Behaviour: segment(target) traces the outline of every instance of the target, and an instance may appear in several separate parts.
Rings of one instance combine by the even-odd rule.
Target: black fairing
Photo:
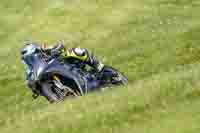
[[[56,74],[61,75],[66,79],[71,80],[69,81],[74,81],[76,84],[81,93],[83,94],[87,92],[87,86],[86,84],[87,80],[83,77],[85,76],[80,75],[76,68],[73,67],[69,64],[65,64],[61,63],[56,59],[52,59],[54,60],[49,61],[47,66],[44,72],[44,76],[46,74],[52,74],[52,73]]]
[[[26,64],[31,68],[32,68],[33,72],[33,74],[32,72],[34,78],[32,80],[35,82],[41,82],[45,76],[53,74],[58,74],[64,77],[65,78],[75,82],[78,88],[82,94],[86,93],[87,91],[86,79],[79,74],[72,66],[65,64],[61,63],[55,58],[49,61],[45,61],[41,54],[37,53],[39,54],[36,54],[30,55],[23,59]]]

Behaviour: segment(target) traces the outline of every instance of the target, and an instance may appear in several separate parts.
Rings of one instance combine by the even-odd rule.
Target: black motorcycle
[[[23,51],[23,58],[23,62],[28,66],[32,68],[32,71],[28,80],[31,81],[32,86],[34,94],[34,98],[37,98],[39,96],[43,96],[51,103],[59,101],[63,101],[65,99],[69,97],[74,97],[81,96],[93,91],[98,90],[104,90],[102,89],[111,85],[125,85],[128,81],[126,77],[121,73],[117,70],[109,66],[105,66],[101,72],[97,73],[90,70],[84,70],[80,68],[76,67],[72,64],[65,62],[63,62],[60,56],[54,57],[48,57],[44,55],[41,51],[36,48],[30,47]]]

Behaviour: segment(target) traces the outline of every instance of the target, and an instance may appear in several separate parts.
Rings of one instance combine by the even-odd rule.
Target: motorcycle
[[[31,76],[29,77],[29,81],[31,81],[32,87],[34,93],[33,97],[36,99],[39,96],[43,96],[51,103],[57,102],[59,101],[63,101],[67,98],[72,97],[76,97],[81,96],[93,91],[98,90],[102,90],[106,87],[112,85],[125,85],[128,83],[128,79],[122,73],[115,69],[109,66],[104,66],[103,70],[102,71],[98,73],[91,71],[87,70],[83,70],[80,68],[75,67],[71,64],[66,62],[63,62],[60,56],[56,57],[48,57],[48,58],[40,51],[36,49],[28,52],[26,57],[23,58],[23,62],[27,65],[32,68]]]

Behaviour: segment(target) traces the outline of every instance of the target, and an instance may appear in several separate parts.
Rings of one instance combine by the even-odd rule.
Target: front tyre
[[[57,102],[60,101],[57,95],[53,93],[52,89],[50,84],[46,83],[43,83],[42,86],[41,91],[43,96],[51,103]]]

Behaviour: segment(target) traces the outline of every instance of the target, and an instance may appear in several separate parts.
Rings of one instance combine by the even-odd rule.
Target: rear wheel
[[[126,76],[120,72],[117,71],[117,76],[112,77],[112,82],[113,84],[117,84],[126,85],[128,82],[128,80]]]
[[[128,83],[128,79],[127,78],[124,74],[113,68],[108,66],[106,66],[103,71],[103,79],[107,80],[108,82],[114,85],[126,85]]]

